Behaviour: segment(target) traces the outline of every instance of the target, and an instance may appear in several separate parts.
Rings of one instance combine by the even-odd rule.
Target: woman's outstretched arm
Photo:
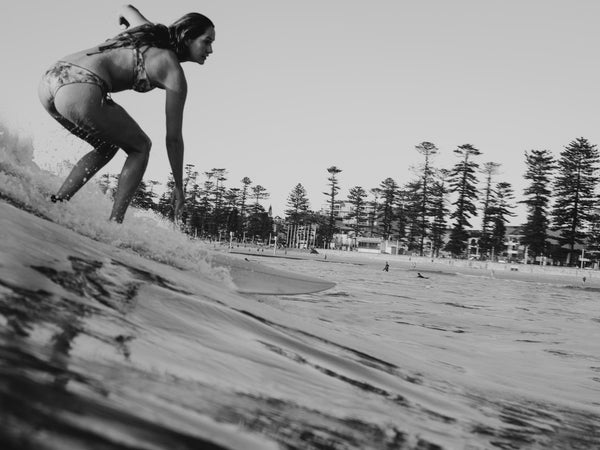
[[[175,186],[174,193],[175,219],[178,220],[181,216],[184,204],[183,181],[184,143],[182,130],[184,106],[187,94],[187,83],[182,69],[174,54],[171,51],[163,56],[167,61],[164,62],[158,76],[159,82],[166,91],[165,114],[166,112],[166,145],[167,151]]]
[[[134,27],[150,23],[152,23],[142,15],[137,8],[132,5],[128,4],[124,5],[119,9],[118,14],[119,25],[123,25],[127,28]]]

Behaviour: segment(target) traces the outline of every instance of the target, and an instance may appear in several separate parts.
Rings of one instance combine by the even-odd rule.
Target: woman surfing
[[[212,45],[215,39],[215,27],[211,20],[199,13],[188,13],[169,26],[150,22],[133,6],[127,5],[120,11],[119,22],[127,27],[125,31],[100,45],[65,56],[47,70],[40,83],[38,93],[43,106],[67,130],[92,145],[93,149],[78,161],[52,200],[57,201],[69,200],[86,182],[112,159],[120,147],[128,154],[121,172],[110,219],[120,223],[143,177],[148,161],[152,143],[147,135],[130,115],[110,97],[110,93],[128,90],[147,92],[155,88],[163,89],[166,93],[166,147],[175,185],[174,202],[176,221],[181,216],[184,200],[182,177],[183,169],[184,140],[182,134],[183,111],[187,93],[187,83],[181,64],[186,61],[202,65],[212,52]]]

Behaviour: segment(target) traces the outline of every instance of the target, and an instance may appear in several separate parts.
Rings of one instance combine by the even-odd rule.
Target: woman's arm
[[[164,66],[169,67],[163,73],[161,83],[166,92],[165,112],[166,116],[166,147],[175,185],[174,195],[175,205],[175,216],[176,220],[180,217],[183,210],[184,201],[183,182],[184,144],[182,129],[183,119],[183,114],[187,93],[187,83],[182,69],[174,54],[167,58],[172,60]]]
[[[166,130],[166,147],[175,185],[173,195],[174,211],[174,215],[176,223],[180,220],[183,209],[185,199],[183,189],[184,142],[182,132],[183,111],[186,95],[185,78],[183,84],[179,89],[166,87]]]
[[[135,27],[146,24],[152,23],[142,15],[137,8],[132,5],[123,5],[118,12],[119,25],[124,25],[126,28]]]

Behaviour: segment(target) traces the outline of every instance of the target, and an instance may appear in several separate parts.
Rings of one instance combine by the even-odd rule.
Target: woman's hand
[[[174,220],[177,225],[181,220],[185,200],[183,190],[182,188],[174,188],[172,196],[172,204],[174,208]]]
[[[121,15],[119,15],[119,26],[124,27],[125,29],[129,28],[130,24],[129,23],[125,17]]]
[[[118,15],[119,25],[125,27],[126,29],[130,27],[136,27],[145,24],[152,23],[142,15],[137,8],[131,5],[124,5],[118,10]]]

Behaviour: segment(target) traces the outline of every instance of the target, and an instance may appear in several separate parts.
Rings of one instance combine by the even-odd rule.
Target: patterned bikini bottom
[[[74,123],[61,115],[56,109],[54,102],[57,91],[63,86],[76,83],[85,83],[99,86],[102,92],[104,105],[113,105],[114,103],[110,97],[109,92],[110,91],[108,83],[92,71],[68,62],[62,61],[58,61],[46,71],[41,81],[41,85],[46,92],[44,102],[49,113],[71,133],[87,142],[96,149],[113,155],[119,148],[97,130],[95,126],[87,120],[82,120]]]
[[[85,83],[97,85],[101,88],[104,97],[108,97],[109,90],[109,86],[103,79],[93,72],[89,70],[71,63],[63,61],[58,61],[45,72],[42,80],[48,87],[53,98],[62,86],[75,83]]]

